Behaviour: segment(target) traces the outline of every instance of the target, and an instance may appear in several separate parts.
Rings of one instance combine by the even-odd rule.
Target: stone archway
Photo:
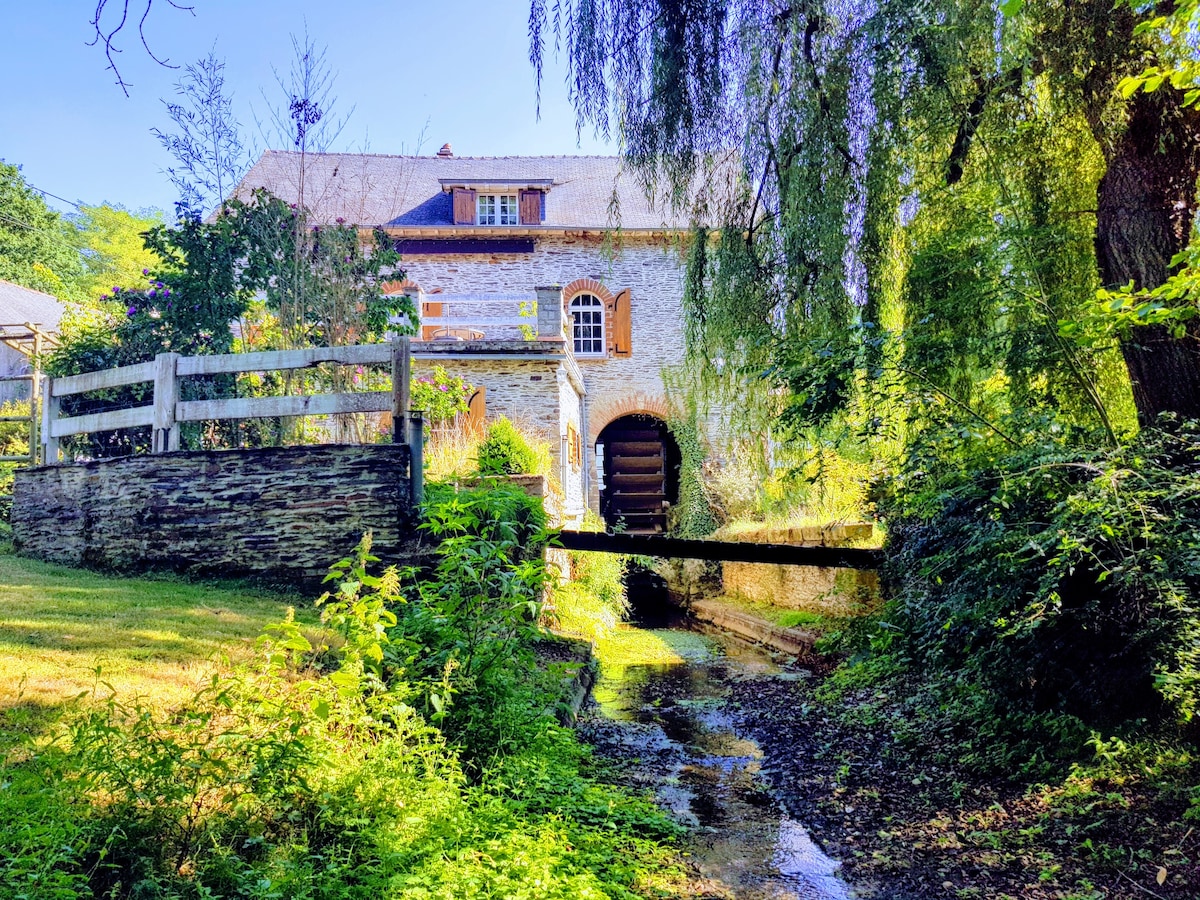
[[[678,501],[680,450],[665,421],[653,415],[635,413],[621,416],[608,423],[596,437],[600,510],[607,527],[633,533],[665,533],[669,508]]]

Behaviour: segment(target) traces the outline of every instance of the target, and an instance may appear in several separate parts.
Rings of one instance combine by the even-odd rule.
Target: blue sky
[[[414,153],[430,154],[449,141],[457,155],[524,155],[616,152],[586,129],[578,141],[561,66],[550,57],[542,90],[541,119],[536,118],[535,76],[527,58],[527,0],[339,0],[192,0],[195,15],[173,9],[163,0],[156,0],[147,23],[146,35],[155,53],[177,63],[193,62],[213,48],[226,59],[226,76],[246,136],[262,146],[253,110],[264,120],[267,101],[280,98],[271,66],[286,74],[292,55],[290,34],[308,30],[316,45],[327,45],[327,59],[336,74],[340,113],[354,111],[336,149],[367,149],[379,153]],[[6,95],[0,106],[0,159],[20,165],[28,182],[70,201],[172,209],[176,194],[163,172],[170,161],[149,129],[170,127],[161,99],[170,97],[179,72],[154,65],[143,50],[133,26],[118,37],[118,63],[131,90],[129,99],[117,88],[101,48],[88,46],[95,0],[44,0],[40,3],[20,2],[6,14],[0,72]],[[146,0],[131,0],[129,7],[139,15]],[[68,211],[69,205],[48,197],[54,207]]]

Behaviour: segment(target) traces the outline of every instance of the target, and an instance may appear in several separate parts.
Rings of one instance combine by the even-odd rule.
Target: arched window
[[[604,329],[604,307],[602,301],[595,295],[588,293],[582,293],[573,298],[570,303],[569,308],[572,324],[572,336],[575,356],[602,356],[606,353]]]

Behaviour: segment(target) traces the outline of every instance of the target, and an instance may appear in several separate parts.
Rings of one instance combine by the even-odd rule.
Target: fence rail
[[[482,292],[455,294],[427,294],[419,291],[415,297],[419,314],[420,332],[424,340],[455,339],[476,339],[509,340],[520,334],[539,339],[559,339],[563,337],[564,323],[561,289],[554,287],[541,287],[529,292]]]
[[[410,419],[409,428],[419,427],[420,414],[410,411],[411,349],[409,337],[383,344],[186,357],[173,353],[160,354],[151,362],[58,378],[43,379],[42,430],[43,463],[58,463],[61,437],[143,426],[153,427],[152,453],[179,450],[179,423],[192,421],[374,412],[392,412],[394,441],[411,443],[404,423]],[[314,394],[272,397],[181,401],[179,379],[191,376],[251,372],[299,370],[330,362],[342,365],[391,365],[393,386],[391,391]],[[62,398],[84,393],[148,382],[154,383],[151,404],[119,410],[61,417]]]

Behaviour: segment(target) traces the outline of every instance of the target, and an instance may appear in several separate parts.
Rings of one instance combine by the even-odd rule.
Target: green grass
[[[247,588],[189,583],[162,577],[127,578],[48,564],[0,552],[0,717],[18,708],[54,707],[104,682],[124,695],[141,695],[153,706],[170,706],[190,696],[214,670],[248,660],[263,626],[281,619],[289,602],[295,603],[301,621],[314,624],[318,619],[308,598],[289,598]]]
[[[809,611],[785,608],[762,602],[757,602],[733,594],[725,594],[718,598],[720,603],[767,621],[779,627],[790,628],[799,628],[818,631],[835,630],[845,626],[847,619],[828,616]]]
[[[650,802],[595,780],[590,752],[543,710],[556,700],[537,679],[515,682],[507,701],[484,710],[497,718],[496,733],[520,734],[505,751],[465,747],[487,763],[468,779],[460,751],[407,702],[416,686],[393,682],[390,694],[348,692],[332,673],[248,665],[262,627],[283,620],[289,599],[245,588],[185,583],[168,578],[120,578],[0,555],[0,895],[82,900],[219,896],[299,896],[361,900],[508,897],[518,900],[560,900],[678,896],[686,876],[673,842],[680,829]],[[311,600],[295,598],[304,631],[317,621]],[[96,668],[104,685],[95,699],[73,699],[97,683]]]

